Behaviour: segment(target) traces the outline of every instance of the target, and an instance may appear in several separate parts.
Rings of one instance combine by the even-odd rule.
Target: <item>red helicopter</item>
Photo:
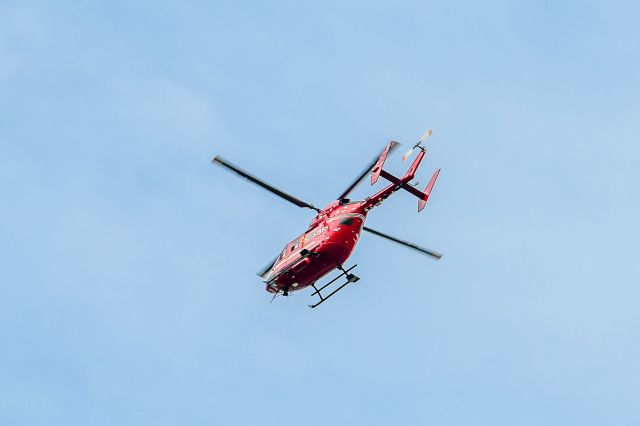
[[[383,166],[387,157],[400,144],[395,141],[389,142],[379,156],[375,158],[338,198],[323,209],[301,200],[280,190],[253,176],[219,156],[213,158],[212,163],[220,165],[271,192],[300,207],[314,210],[318,213],[313,219],[305,232],[286,245],[280,255],[262,271],[257,274],[265,280],[267,292],[274,294],[272,300],[279,295],[287,296],[292,292],[312,286],[315,291],[310,295],[319,297],[319,301],[308,306],[314,309],[350,283],[356,283],[360,278],[350,272],[358,265],[354,265],[345,270],[343,266],[354,250],[363,230],[400,244],[437,259],[442,258],[441,254],[375,230],[364,225],[369,212],[398,190],[405,190],[418,198],[418,213],[424,208],[440,172],[440,168],[434,173],[423,192],[410,183],[427,151],[421,144],[433,133],[430,128],[403,157],[403,161],[410,157],[416,148],[420,151],[405,175],[399,178],[384,170]],[[371,172],[371,185],[375,184],[380,176],[391,183],[388,186],[362,201],[352,201],[346,197],[359,185],[369,172]],[[317,281],[335,269],[342,273],[321,287],[316,286]],[[326,296],[322,291],[344,276],[347,280]]]

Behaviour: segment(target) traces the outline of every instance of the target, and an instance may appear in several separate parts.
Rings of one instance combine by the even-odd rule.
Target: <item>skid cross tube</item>
[[[308,305],[310,308],[314,308],[318,306],[328,299],[344,287],[350,283],[358,281],[359,277],[348,273],[358,265],[354,265],[346,270],[340,268],[342,272],[336,277],[326,284],[319,289],[313,283],[312,286],[316,291],[310,295],[313,296],[317,294],[320,299],[319,303]],[[343,276],[347,276],[347,281],[335,290],[325,297],[322,296],[321,291],[342,277]]]
[[[344,275],[345,275],[357,266],[357,265],[352,266],[352,267],[345,271],[343,269],[343,272],[332,280],[323,286],[319,289],[316,288],[314,283],[312,285],[316,291],[315,292],[310,295],[312,296],[318,294],[321,299],[322,299],[322,297],[320,293],[320,291],[327,287],[340,278]]]

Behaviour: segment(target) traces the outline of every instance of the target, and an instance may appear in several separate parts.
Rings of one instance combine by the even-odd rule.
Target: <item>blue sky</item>
[[[132,2],[8,1],[0,3],[0,208],[0,423],[10,425],[344,425],[540,425],[627,425],[640,423],[640,344],[638,220],[640,213],[637,130],[640,88],[638,4],[624,1],[490,2]],[[411,143],[429,126],[435,130],[419,179],[424,182],[437,167],[444,169],[425,211],[418,216],[414,198],[400,193],[370,215],[369,225],[445,253],[438,263],[366,234],[353,258],[362,280],[316,310],[308,310],[309,291],[271,303],[256,272],[306,227],[311,216],[209,164],[218,153],[278,186],[317,205],[329,204],[389,139]],[[398,153],[387,161],[390,171],[403,172]],[[363,185],[355,194],[361,198],[375,190]]]

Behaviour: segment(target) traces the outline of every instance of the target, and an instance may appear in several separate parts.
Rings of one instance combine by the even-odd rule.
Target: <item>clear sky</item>
[[[640,291],[638,129],[640,118],[640,6],[632,1],[421,1],[377,2],[41,1],[0,1],[0,425],[640,425]],[[309,290],[272,303],[255,273],[306,227],[312,216],[208,163],[218,153],[287,191],[317,205],[329,204],[391,138],[411,144],[428,127],[435,129],[419,179],[422,186],[436,167],[444,169],[425,210],[417,215],[415,198],[400,192],[370,215],[368,225],[445,253],[437,262],[367,234],[352,258],[361,280],[316,310],[308,310]],[[400,150],[387,161],[391,172],[401,173]],[[365,182],[354,195],[364,197],[373,191]]]

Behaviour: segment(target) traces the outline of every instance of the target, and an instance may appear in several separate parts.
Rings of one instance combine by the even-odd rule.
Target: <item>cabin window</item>
[[[349,217],[342,220],[340,222],[341,225],[352,225],[354,221],[354,219],[353,217]]]

